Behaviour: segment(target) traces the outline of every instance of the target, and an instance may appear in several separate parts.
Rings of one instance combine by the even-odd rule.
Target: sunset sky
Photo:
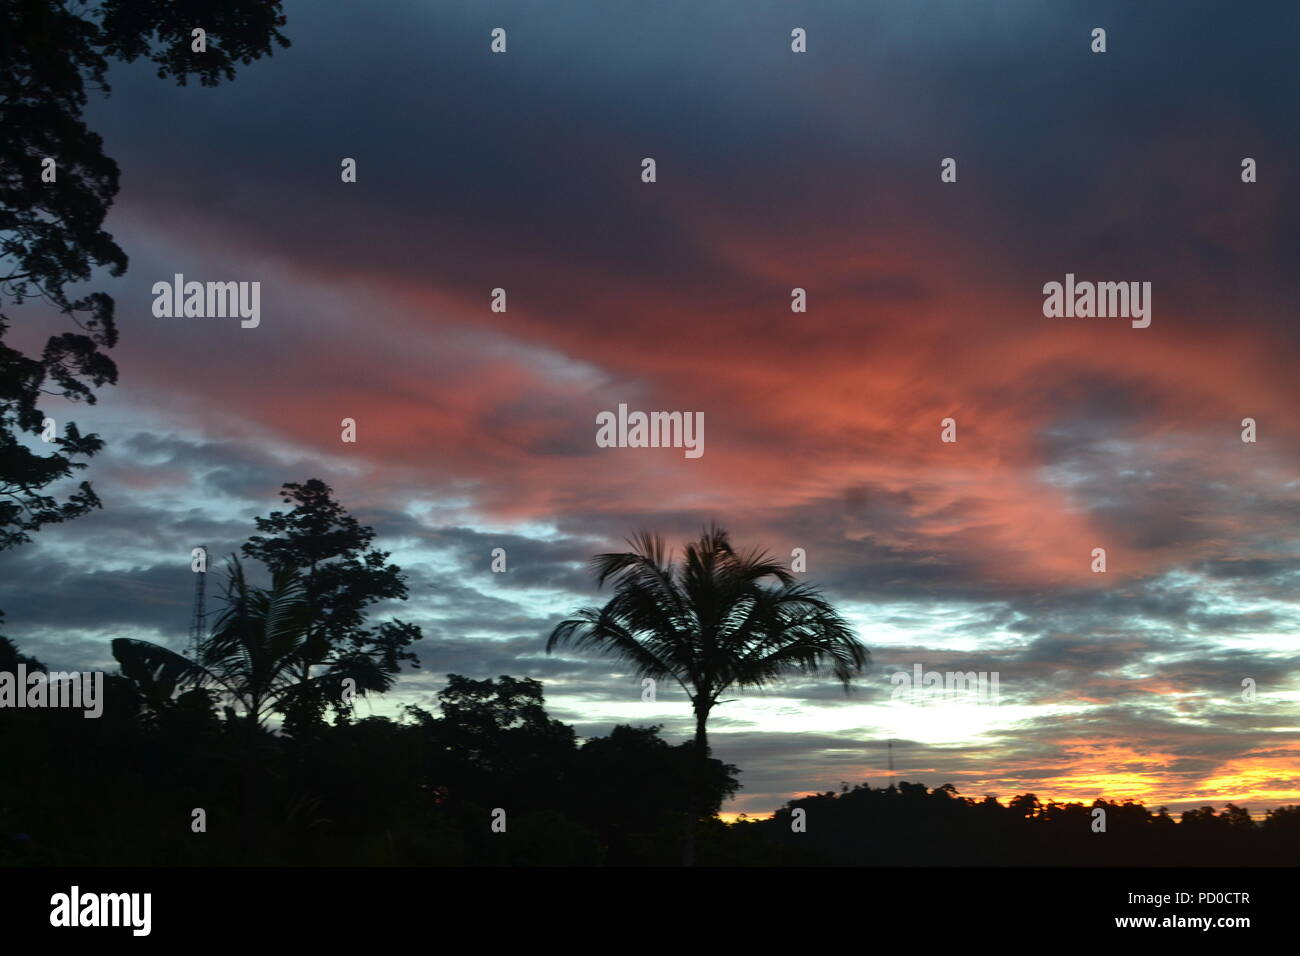
[[[710,724],[715,755],[740,767],[743,789],[724,811],[766,814],[798,793],[889,781],[885,744],[892,738],[898,777],[974,796],[1137,799],[1174,810],[1232,801],[1255,810],[1300,801],[1300,112],[1300,6],[1263,3],[821,2],[797,13],[783,2],[474,3],[289,1],[285,33],[293,43],[214,90],[157,80],[147,64],[113,69],[111,97],[92,100],[87,119],[121,169],[121,191],[106,225],[132,261],[125,277],[94,282],[117,298],[119,384],[72,418],[108,443],[87,472],[105,507],[0,556],[4,632],[53,669],[115,668],[108,641],[131,636],[185,648],[193,587],[190,548],[235,551],[287,481],[323,478],[408,574],[411,600],[381,611],[422,625],[421,670],[358,712],[394,715],[407,702],[429,707],[448,673],[541,679],[551,714],[593,737],[620,723],[660,723],[674,742],[690,734],[690,710],[681,689],[660,684],[658,703],[642,703],[640,681],[605,659],[544,655],[545,634],[575,607],[601,601],[585,562],[643,528],[680,542],[717,520],[738,544],[807,552],[807,571],[854,625],[875,661],[848,697],[832,680],[794,680],[718,707]],[[178,273],[189,279],[261,281],[261,322],[153,316],[151,286]],[[706,452],[596,447],[596,414],[618,408],[704,412]],[[1082,280],[1151,282],[1152,320],[1044,317],[1043,286],[1070,273]],[[891,673],[927,669],[999,672],[999,705],[892,702]],[[32,305],[14,309],[15,341],[31,352],[53,328]],[[492,28],[508,31],[508,53],[489,52]],[[807,29],[808,53],[790,52],[792,28]],[[358,182],[340,182],[342,158],[357,159]],[[357,444],[340,442],[342,418],[357,420]],[[1107,53],[1090,52],[1092,28],[1107,29]],[[808,312],[791,312],[792,288],[807,289]],[[495,547],[507,550],[508,573],[490,573]],[[943,158],[957,159],[957,182],[939,181]],[[657,160],[657,183],[641,182],[642,158]],[[1242,158],[1257,160],[1258,182],[1242,183]],[[508,312],[488,308],[496,287],[507,289]],[[1093,548],[1106,549],[1107,573],[1091,572]],[[946,417],[957,421],[957,443],[939,441]],[[1258,442],[1240,440],[1245,417],[1257,421]]]

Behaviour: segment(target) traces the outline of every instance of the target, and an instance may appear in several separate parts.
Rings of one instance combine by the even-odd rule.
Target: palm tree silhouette
[[[662,537],[642,531],[628,540],[631,552],[598,554],[591,563],[599,587],[612,580],[615,593],[602,608],[585,607],[554,627],[545,646],[549,654],[557,647],[593,648],[626,660],[640,678],[675,679],[689,696],[695,716],[695,751],[683,849],[683,866],[693,865],[695,820],[708,812],[697,789],[708,754],[707,723],[711,710],[728,689],[761,688],[791,673],[830,673],[848,690],[852,677],[869,664],[869,653],[817,587],[795,582],[790,570],[757,548],[742,553],[734,550],[725,531],[713,524],[697,540],[686,545],[683,562],[675,565]]]
[[[229,559],[223,609],[208,638],[201,643],[193,660],[152,642],[128,639],[113,640],[112,649],[125,677],[135,685],[152,705],[166,704],[178,689],[190,688],[216,688],[241,705],[250,724],[261,725],[275,712],[286,713],[291,707],[327,700],[341,700],[346,687],[359,694],[388,691],[393,681],[369,656],[358,652],[331,652],[327,638],[313,627],[311,609],[301,576],[288,570],[275,574],[270,590],[249,586],[237,558]],[[302,676],[313,666],[324,668],[311,676]]]

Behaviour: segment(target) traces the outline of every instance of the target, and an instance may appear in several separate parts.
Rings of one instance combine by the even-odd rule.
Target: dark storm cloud
[[[1086,52],[1092,17],[1047,15],[1030,4],[1011,5],[997,18],[956,4],[933,4],[934,15],[833,6],[809,14],[817,54],[792,67],[786,49],[788,10],[757,4],[742,21],[727,10],[668,7],[652,16],[605,10],[579,20],[509,3],[492,13],[511,22],[512,53],[495,59],[486,51],[482,17],[407,4],[380,15],[341,5],[289,11],[296,44],[197,109],[151,78],[124,70],[116,100],[158,109],[103,109],[103,125],[120,136],[124,165],[141,177],[122,199],[170,216],[194,206],[169,170],[182,169],[230,200],[206,211],[205,228],[284,257],[307,271],[389,277],[429,287],[483,290],[496,284],[504,261],[532,313],[598,333],[612,317],[582,307],[589,291],[564,279],[567,262],[642,289],[666,276],[692,297],[762,298],[752,273],[720,261],[708,243],[694,239],[690,219],[647,200],[633,174],[641,154],[654,151],[683,168],[673,188],[737,216],[829,218],[849,228],[912,218],[944,223],[943,203],[930,188],[914,209],[881,198],[880,216],[845,214],[843,198],[815,185],[879,181],[918,167],[925,135],[978,144],[979,192],[992,200],[953,212],[1000,242],[1069,250],[1072,214],[1091,205],[1107,163],[1124,162],[1114,145],[1146,141],[1165,130],[1131,102],[1134,83],[1154,102],[1172,105],[1174,92],[1201,86],[1200,69],[1228,58],[1235,69],[1214,88],[1283,142],[1295,134],[1255,92],[1260,70],[1232,44],[1239,30],[1198,5],[1179,13],[1216,30],[1185,30],[1176,54],[1159,32],[1167,18],[1115,5],[1095,12],[1111,30],[1112,52],[1101,59]],[[1042,437],[1049,462],[1085,472],[1076,494],[1115,539],[1140,550],[1207,542],[1201,484],[1179,491],[1121,481],[1123,466],[1078,441],[1125,429],[1154,407],[1150,388],[1119,375],[1084,374],[993,389],[998,400],[1073,409]],[[1016,585],[990,582],[977,554],[979,529],[955,533],[923,550],[898,545],[921,528],[917,493],[857,484],[845,495],[843,515],[792,513],[788,526],[828,535],[840,595],[987,598]],[[571,420],[545,396],[540,404],[506,399],[483,414],[478,427],[523,436],[522,447],[546,456],[581,452],[578,430],[523,426]],[[283,475],[264,463],[215,469],[206,479],[217,491],[248,494]],[[904,274],[864,280],[857,273],[843,279],[894,298],[921,295],[918,278]],[[1144,217],[1182,229],[1187,208],[1172,188]],[[361,182],[340,191],[332,166],[337,155],[365,152]],[[175,147],[162,168],[145,129],[162,111]],[[391,84],[389,73],[337,70],[338,63],[380,61],[418,82]],[[1121,197],[1151,177],[1121,176],[1104,187]],[[976,502],[957,499],[924,519],[961,516]],[[573,524],[606,522],[624,533],[629,520],[586,514]],[[1169,162],[1176,183],[1184,166],[1212,162],[1200,154]],[[575,588],[580,571],[556,569],[551,581]],[[1037,282],[1023,285],[1029,315],[1040,305]],[[1112,217],[1107,230],[1129,236],[1133,223]],[[1125,263],[1124,249],[1087,240]],[[288,102],[299,108],[287,115],[269,104]],[[530,562],[525,575],[549,575]],[[1142,250],[1159,245],[1143,233]]]
[[[1151,628],[1162,628],[1165,634],[1183,634],[1190,638],[1198,633],[1213,634],[1250,633],[1287,623],[1289,619],[1265,610],[1253,610],[1249,613],[1225,612],[1208,607],[1205,594],[1194,583],[1175,587],[1158,579],[1122,591],[1104,590],[1064,589],[1013,599],[1009,605],[1022,618],[1007,626],[1009,630],[1027,634],[1038,634],[1049,631],[1100,631],[1104,633],[1140,622]]]
[[[1200,692],[1226,697],[1238,698],[1241,692],[1243,678],[1253,678],[1261,693],[1288,686],[1300,673],[1300,655],[1282,656],[1263,655],[1244,650],[1220,651],[1195,659],[1155,663],[1155,674],[1182,693]]]
[[[233,498],[278,503],[281,484],[291,480],[303,481],[321,467],[319,462],[303,459],[287,464],[269,453],[265,447],[246,442],[190,440],[174,434],[165,435],[141,432],[131,436],[112,451],[112,458],[123,463],[123,467],[137,469],[168,467],[184,470],[197,477],[203,491]]]
[[[136,256],[123,289],[124,378],[176,359],[166,335],[181,336],[214,365],[191,374],[218,377],[216,412],[233,392],[257,398],[284,373],[287,394],[254,406],[267,424],[297,410],[317,432],[336,428],[332,399],[371,388],[434,416],[474,416],[418,390],[456,368],[459,330],[431,338],[427,358],[407,331],[419,317],[442,321],[442,297],[479,303],[508,277],[513,328],[571,358],[588,359],[577,344],[619,343],[600,371],[633,387],[638,353],[679,348],[670,316],[708,330],[704,367],[738,347],[768,342],[768,373],[797,355],[850,344],[868,374],[911,309],[962,306],[943,343],[952,350],[1041,315],[1041,283],[1064,277],[1154,280],[1157,337],[1169,322],[1285,326],[1299,289],[1296,192],[1276,186],[1296,168],[1300,139],[1289,100],[1300,73],[1292,48],[1300,7],[1158,3],[1054,11],[1039,3],[824,4],[798,14],[814,53],[792,61],[787,45],[793,14],[785,3],[616,5],[511,3],[462,11],[415,1],[389,4],[290,3],[288,31],[295,43],[219,91],[170,89],[141,68],[114,71],[115,96],[90,115],[125,172],[115,218],[169,240]],[[1294,616],[1243,603],[1260,596],[1293,602],[1298,563],[1287,556],[1300,506],[1286,490],[1224,481],[1210,455],[1156,460],[1115,453],[1106,442],[1139,442],[1183,411],[1179,392],[1091,352],[1002,377],[984,368],[956,380],[975,409],[1018,408],[1034,454],[1008,467],[1048,469],[1068,483],[1068,502],[1136,555],[1250,542],[1249,557],[1188,555],[1185,568],[1240,587],[1230,604],[1168,579],[1169,562],[1143,564],[1116,589],[1063,587],[999,575],[983,535],[1000,521],[978,494],[953,491],[918,467],[908,487],[853,476],[794,506],[736,504],[735,540],[808,549],[811,575],[834,600],[910,606],[882,623],[925,628],[938,611],[954,617],[944,634],[1020,641],[967,653],[935,645],[872,647],[877,665],[849,699],[831,682],[789,681],[772,693],[813,711],[882,702],[892,667],[999,671],[1008,704],[1103,702],[1086,717],[1050,718],[956,747],[900,741],[899,777],[935,784],[1054,777],[1071,763],[1059,741],[1076,736],[1167,746],[1179,778],[1192,782],[1247,746],[1252,731],[1286,732],[1295,722],[1275,708],[1234,711],[1158,698],[1173,691],[1231,699],[1244,675],[1259,680],[1262,700],[1296,673],[1296,660],[1224,650],[1214,638],[1295,628]],[[187,550],[196,541],[223,555],[254,531],[250,515],[277,510],[279,484],[319,473],[310,460],[283,465],[261,437],[237,441],[121,433],[98,469],[108,509],[46,533],[53,545],[7,560],[0,601],[26,650],[103,659],[106,647],[78,636],[120,626],[183,638],[192,590]],[[409,543],[455,565],[403,561],[413,598],[379,608],[423,626],[422,673],[398,686],[433,687],[447,673],[544,679],[548,695],[606,703],[635,700],[637,685],[606,658],[545,656],[542,644],[559,615],[539,612],[523,589],[552,589],[573,606],[601,600],[585,562],[643,526],[681,542],[716,516],[717,506],[662,512],[643,488],[571,488],[557,539],[439,526],[383,505],[354,510],[385,549]],[[878,783],[886,760],[875,727],[848,734],[760,733],[720,710],[714,740],[719,757],[742,765],[754,809],[772,809],[797,786],[829,786],[869,767]],[[197,248],[237,249],[268,276],[266,311],[286,317],[233,347],[212,327],[147,325],[148,285]],[[592,450],[563,398],[525,388],[487,405],[471,426],[539,459],[578,458]],[[801,336],[770,336],[794,274],[819,264],[826,232],[845,248],[902,248],[904,262],[864,260],[823,278]],[[301,297],[303,287],[353,279],[441,296],[412,315],[329,314]],[[810,441],[809,460],[849,446],[864,459],[893,460],[898,423],[877,418]],[[69,547],[115,553],[150,547],[174,561],[112,573],[61,564]],[[770,421],[712,408],[710,434],[774,447]],[[375,378],[370,343],[410,347],[416,382]],[[941,280],[965,273],[1001,286],[1002,299],[968,308]],[[150,483],[171,471],[193,485],[188,498],[151,498]],[[550,710],[590,734],[610,727],[569,701]],[[937,189],[938,159],[959,158],[959,188]],[[508,27],[511,54],[489,55],[487,30]],[[638,182],[642,156],[660,160],[657,192]],[[678,739],[691,732],[687,706],[660,721]],[[767,235],[757,263],[726,246]],[[1243,155],[1260,158],[1261,183],[1239,182]],[[963,421],[963,436],[998,439],[997,425]],[[1088,32],[1106,26],[1111,52],[1090,55]],[[359,158],[359,183],[341,186],[341,157]],[[436,460],[418,421],[403,442]],[[762,395],[768,377],[727,399],[739,407]],[[332,350],[356,359],[343,376],[325,362]],[[492,548],[506,548],[508,573],[490,573]],[[392,500],[429,491],[415,477]],[[1254,514],[1273,527],[1226,528]],[[1122,351],[1150,355],[1143,338]],[[917,375],[942,378],[932,359]],[[1180,352],[1164,364],[1183,376]]]
[[[421,608],[436,616],[436,621],[429,626],[437,632],[453,636],[465,636],[470,633],[509,636],[524,632],[541,633],[550,618],[538,616],[535,611],[514,600],[489,593],[470,585],[459,584],[445,576],[430,573],[417,567],[402,568],[408,579],[408,588],[418,601]],[[403,612],[402,618],[411,618],[411,613]]]
[[[1300,576],[1300,558],[1240,558],[1226,557],[1199,562],[1194,569],[1215,579],[1228,580],[1251,580],[1270,579],[1289,580]]]
[[[188,630],[195,578],[187,560],[135,570],[72,571],[59,558],[36,559],[8,563],[0,601],[13,634],[33,633],[46,637],[63,632],[111,630],[120,627],[143,628],[183,638]]]
[[[147,563],[183,568],[188,574],[192,547],[206,546],[211,564],[215,566],[255,531],[252,514],[268,512],[282,506],[278,496],[280,484],[292,475],[301,481],[319,468],[319,464],[301,461],[288,465],[280,464],[266,449],[254,444],[193,439],[180,435],[136,431],[111,441],[94,464],[93,483],[104,505],[73,523],[45,528],[35,544],[0,559],[18,567],[30,557],[38,562],[49,560],[53,569],[58,554],[71,566],[117,564],[124,555],[138,555]]]
[[[444,527],[429,533],[428,540],[431,545],[447,550],[458,559],[464,568],[473,569],[466,578],[481,587],[500,588],[532,587],[551,588],[581,594],[591,590],[591,578],[586,567],[593,554],[590,538],[567,537],[557,540],[539,540],[520,534],[488,532],[464,527]],[[498,547],[505,551],[506,572],[492,572],[492,553]]]
[[[1027,1],[982,11],[955,0],[884,9],[841,4],[799,12],[815,53],[790,62],[788,38],[792,13],[781,3],[748,4],[743,17],[722,5],[657,5],[653,17],[627,6],[607,9],[500,4],[487,14],[407,2],[377,11],[345,4],[288,4],[294,47],[244,71],[236,85],[196,107],[140,69],[116,71],[116,96],[95,117],[130,172],[122,201],[190,209],[192,181],[224,200],[205,207],[205,225],[337,274],[380,274],[481,293],[496,284],[499,261],[512,260],[513,288],[540,313],[561,309],[579,323],[599,320],[575,305],[572,264],[637,285],[658,284],[667,273],[682,290],[752,289],[754,278],[730,266],[639,186],[639,161],[654,154],[663,165],[662,179],[744,218],[759,209],[769,221],[809,215],[862,225],[949,220],[953,231],[1017,246],[1027,305],[1038,308],[1042,277],[1090,269],[1160,280],[1160,308],[1198,307],[1208,291],[1175,280],[1190,263],[1224,279],[1212,305],[1234,301],[1247,322],[1262,316],[1243,306],[1263,274],[1295,291],[1295,239],[1244,256],[1204,224],[1201,210],[1255,201],[1236,176],[1241,155],[1296,153],[1300,136],[1279,98],[1300,76],[1295,57],[1262,55],[1258,25],[1277,38],[1300,28],[1300,10],[1273,3],[1230,15],[1211,4],[1107,4],[1084,12],[1046,11]],[[962,182],[979,182],[979,203],[918,191],[910,207],[885,201],[845,216],[843,198],[814,184],[896,179],[911,187],[935,178],[939,157],[956,153],[965,164]],[[1255,227],[1278,232],[1299,219],[1296,202],[1260,188]],[[360,182],[340,191],[335,170],[342,155],[360,159]],[[509,25],[511,53],[493,57],[486,32],[497,21]],[[1104,57],[1088,52],[1089,30],[1104,21],[1111,37]],[[1217,138],[1192,150],[1176,136],[1199,123]],[[881,280],[888,296],[918,294],[914,278]],[[159,116],[167,116],[165,156],[153,149]],[[1096,196],[1104,188],[1111,208],[1097,225]],[[1211,105],[1201,117],[1188,111],[1199,90]]]
[[[591,673],[592,667],[588,664],[545,655],[543,643],[537,639],[524,637],[502,640],[427,637],[416,645],[422,668],[430,674],[458,674],[475,679],[494,678],[504,674],[516,677],[527,677],[544,681],[558,677],[567,677]]]

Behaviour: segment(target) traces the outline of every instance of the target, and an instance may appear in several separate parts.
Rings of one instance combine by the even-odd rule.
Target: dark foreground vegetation
[[[724,531],[711,528],[673,565],[662,542],[644,535],[631,552],[597,557],[599,576],[616,584],[610,602],[559,624],[549,642],[611,649],[638,675],[678,681],[689,689],[696,719],[693,739],[673,745],[654,727],[621,726],[579,743],[573,728],[547,716],[541,683],[528,679],[475,680],[452,674],[437,700],[437,712],[408,706],[399,719],[357,718],[353,699],[385,693],[415,660],[421,628],[398,620],[371,621],[373,606],[407,597],[405,576],[319,479],[283,487],[284,510],[256,519],[256,533],[227,561],[219,613],[185,655],[140,639],[111,642],[119,673],[104,676],[101,717],[87,719],[79,708],[0,708],[0,865],[103,866],[159,865],[736,866],[831,865],[1293,865],[1300,861],[1300,807],[1283,807],[1255,823],[1242,808],[1190,810],[1178,821],[1135,804],[1104,803],[1106,832],[1095,832],[1093,807],[1039,803],[1031,793],[1004,804],[910,783],[880,790],[865,785],[793,800],[770,820],[723,823],[717,811],[738,789],[739,769],[712,758],[705,727],[711,706],[731,687],[762,686],[785,673],[828,671],[845,683],[869,658],[820,593],[759,552],[733,551]],[[0,637],[0,672],[46,670]],[[270,586],[250,584],[246,568]]]
[[[220,719],[201,693],[183,695],[167,708],[153,710],[126,678],[108,678],[103,717],[88,720],[75,710],[0,710],[0,747],[7,770],[0,779],[0,864],[77,865],[357,865],[378,864],[479,865],[672,863],[678,856],[690,744],[671,746],[652,728],[619,727],[578,747],[572,728],[545,715],[540,684],[530,680],[473,681],[454,676],[439,697],[441,715],[410,707],[401,722],[378,717],[328,724],[298,738],[271,732],[242,718]],[[714,809],[736,787],[732,769],[711,760],[709,784]],[[505,810],[505,833],[492,832],[493,810]],[[206,832],[194,832],[195,809],[205,810]]]
[[[0,865],[679,865],[682,822],[694,756],[691,742],[672,746],[652,727],[620,726],[579,744],[571,727],[546,716],[540,683],[508,677],[481,682],[453,676],[439,698],[439,714],[411,707],[400,722],[377,717],[326,724],[295,738],[216,711],[204,692],[188,693],[163,706],[151,705],[128,678],[108,677],[104,715],[90,720],[73,710],[0,710]],[[737,768],[710,759],[706,785],[710,815],[696,829],[695,865],[1293,865],[1300,860],[1300,807],[1282,807],[1256,823],[1240,808],[1189,810],[1180,821],[1135,804],[1105,803],[1107,832],[1094,833],[1091,807],[1040,803],[1031,795],[1016,796],[1008,805],[908,783],[880,790],[864,786],[793,800],[770,820],[724,824],[712,815],[737,787]],[[0,671],[19,663],[11,642],[0,643]],[[792,831],[794,809],[806,810],[806,832]],[[492,830],[493,810],[505,810],[505,833]],[[205,810],[205,832],[195,832],[195,809]]]

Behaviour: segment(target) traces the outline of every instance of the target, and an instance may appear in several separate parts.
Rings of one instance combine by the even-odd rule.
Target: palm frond
[[[153,706],[159,706],[172,699],[177,691],[190,688],[202,687],[214,678],[204,667],[186,657],[154,643],[134,639],[118,638],[111,641],[111,650],[120,667],[123,676],[135,686]]]
[[[642,531],[628,540],[633,551],[598,555],[591,563],[599,584],[614,582],[614,593],[602,609],[584,608],[552,630],[546,645],[548,654],[561,646],[598,651],[625,659],[639,676],[674,676],[693,699],[713,703],[726,688],[761,687],[792,673],[829,674],[846,686],[870,662],[869,654],[847,623],[814,586],[798,582],[786,567],[760,548],[735,551],[725,530],[712,524],[684,549],[682,563],[673,566],[663,538]]]

